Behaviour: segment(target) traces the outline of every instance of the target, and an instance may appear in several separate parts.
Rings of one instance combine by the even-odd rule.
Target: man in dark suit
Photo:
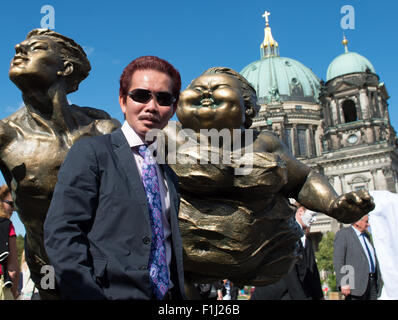
[[[315,212],[309,210],[302,206],[297,202],[294,204],[299,207],[296,211],[296,221],[301,227],[304,233],[298,244],[298,253],[299,257],[297,262],[287,276],[275,283],[264,287],[256,287],[251,300],[318,300],[323,299],[323,295],[318,268],[315,260],[315,256],[310,233],[310,226],[315,220]]]
[[[381,278],[375,251],[369,236],[366,232],[369,226],[367,214],[364,217],[350,226],[342,229],[337,232],[335,237],[333,262],[336,274],[336,279],[337,285],[347,300],[376,300],[381,290]]]
[[[123,71],[120,80],[119,102],[125,117],[124,125],[111,134],[80,140],[72,146],[59,172],[58,180],[44,226],[45,245],[50,261],[54,268],[57,283],[62,299],[185,299],[182,246],[178,225],[179,199],[177,189],[177,179],[174,173],[167,165],[158,163],[154,160],[157,141],[148,146],[146,139],[151,132],[164,128],[176,110],[181,85],[180,74],[167,61],[151,56],[136,58]]]

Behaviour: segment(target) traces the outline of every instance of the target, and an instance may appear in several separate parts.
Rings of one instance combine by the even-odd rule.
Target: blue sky
[[[68,96],[71,102],[80,106],[89,106],[102,109],[121,121],[123,117],[118,104],[118,79],[124,67],[134,58],[144,55],[156,55],[171,62],[181,72],[183,89],[203,71],[212,66],[225,66],[240,71],[250,63],[260,59],[259,45],[263,39],[265,23],[262,15],[266,9],[271,12],[270,23],[274,37],[279,43],[281,56],[288,57],[299,61],[311,69],[320,78],[325,80],[327,67],[332,60],[344,51],[341,41],[344,32],[349,41],[349,49],[365,56],[371,61],[381,79],[385,83],[390,96],[389,108],[392,125],[398,130],[398,111],[396,105],[398,98],[398,63],[397,56],[398,48],[396,20],[398,2],[389,0],[346,0],[342,1],[296,0],[271,1],[259,0],[236,1],[218,0],[185,1],[176,0],[118,1],[90,1],[80,0],[58,1],[54,0],[38,1],[21,0],[17,1],[0,1],[0,89],[1,95],[0,119],[5,118],[20,108],[23,102],[20,92],[8,78],[8,67],[14,53],[14,45],[24,40],[29,31],[40,26],[44,15],[40,12],[43,5],[51,5],[55,11],[55,31],[72,38],[85,48],[93,69],[88,78],[81,83],[79,91]],[[343,5],[351,5],[355,11],[355,29],[342,30],[340,22],[345,15],[340,12]],[[24,234],[23,227],[15,214],[13,219],[18,234]]]

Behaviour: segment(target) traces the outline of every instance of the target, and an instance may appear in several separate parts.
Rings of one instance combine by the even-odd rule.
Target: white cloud
[[[94,47],[90,46],[83,46],[83,50],[84,50],[87,56],[91,55],[94,51],[95,50]]]
[[[17,111],[25,106],[23,102],[21,102],[20,101],[19,106],[12,106],[8,105],[5,109],[4,111],[8,114],[13,113]]]

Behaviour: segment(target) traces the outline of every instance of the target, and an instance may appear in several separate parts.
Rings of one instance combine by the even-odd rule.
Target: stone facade
[[[261,45],[262,50],[261,59],[246,66],[241,73],[255,88],[261,108],[259,113],[253,122],[252,128],[273,131],[286,145],[294,156],[328,178],[338,194],[361,189],[376,190],[385,190],[398,193],[398,154],[396,133],[390,123],[388,104],[389,95],[384,84],[380,79],[370,61],[361,55],[348,50],[348,41],[344,36],[343,43],[346,51],[335,58],[329,65],[326,75],[326,83],[318,78],[309,68],[292,59],[279,56],[279,44],[274,40],[269,23],[269,11],[262,16],[266,19],[265,37]],[[342,225],[326,215],[320,214],[311,229],[314,236],[320,240],[323,233],[329,231],[336,232]]]
[[[368,71],[343,75],[332,79],[325,83],[321,80],[321,92],[317,103],[290,99],[286,101],[277,100],[265,104],[260,102],[262,107],[254,122],[252,127],[262,130],[272,130],[283,140],[294,156],[327,177],[338,194],[360,189],[398,191],[398,160],[397,139],[395,131],[390,123],[387,101],[389,97],[384,83],[380,83],[378,75],[372,73]],[[335,220],[321,213],[310,230],[319,241],[324,233],[329,231],[336,232],[342,225]]]

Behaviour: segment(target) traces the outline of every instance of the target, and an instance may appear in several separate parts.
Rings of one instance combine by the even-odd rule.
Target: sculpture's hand
[[[352,223],[359,220],[363,216],[374,209],[375,205],[373,199],[367,190],[359,190],[344,194],[335,199],[331,205],[330,216],[331,216],[344,223]]]

